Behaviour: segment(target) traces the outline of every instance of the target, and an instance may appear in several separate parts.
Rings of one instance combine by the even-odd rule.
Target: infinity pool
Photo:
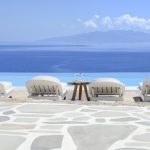
[[[26,82],[26,81],[31,79],[35,76],[40,75],[49,75],[53,76],[58,77],[61,81],[66,82],[74,80],[86,80],[90,81],[97,78],[116,78],[123,82],[125,85],[130,86],[136,86],[145,79],[149,77],[150,76],[150,72],[142,73],[123,73],[125,72],[120,73],[114,72],[116,73],[81,73],[83,74],[77,73],[0,73],[0,81],[9,81],[13,83],[13,85],[18,86],[24,86]]]

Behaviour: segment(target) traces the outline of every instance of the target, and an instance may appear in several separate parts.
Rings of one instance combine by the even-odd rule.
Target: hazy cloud
[[[83,23],[86,27],[97,28],[98,27],[95,21],[93,20],[90,20],[86,21]]]
[[[112,19],[108,16],[107,17],[103,17],[101,21],[101,24],[107,27],[108,28],[113,28],[114,27]]]
[[[98,23],[100,16],[98,14],[94,15],[91,19],[84,21],[83,22],[80,18],[80,21],[78,18],[78,21],[82,23],[85,27],[92,28],[98,28]]]
[[[78,22],[82,22],[82,21],[79,17],[77,20]]]
[[[115,28],[119,27],[117,28],[128,29],[135,29],[139,30],[137,29],[142,30],[150,30],[150,19],[140,18],[136,16],[132,16],[128,14],[125,14],[125,15],[118,17],[112,19],[113,21],[112,20],[114,28]]]
[[[94,17],[96,18],[100,18],[100,16],[96,14]]]
[[[135,16],[131,16],[130,14],[126,14],[118,17],[109,17],[111,16],[100,17],[100,16],[96,14],[96,15],[92,16],[94,17],[88,20],[84,21],[80,19],[80,21],[78,18],[78,21],[82,23],[85,27],[93,28],[106,29],[115,29],[136,30],[146,31],[150,31],[150,19],[142,18]]]

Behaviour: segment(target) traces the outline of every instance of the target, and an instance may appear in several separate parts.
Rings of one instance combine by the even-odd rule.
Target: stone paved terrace
[[[0,105],[0,150],[150,150],[150,107],[126,106],[119,106],[97,105],[89,105],[69,104],[52,102],[46,103],[21,103],[1,102]]]

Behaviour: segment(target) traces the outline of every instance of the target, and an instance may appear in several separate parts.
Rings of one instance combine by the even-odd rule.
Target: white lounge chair
[[[67,91],[67,84],[62,82],[60,82],[60,80],[54,77],[50,76],[36,76],[38,77],[34,77],[33,79],[26,82],[26,87],[30,96],[51,96],[52,99],[65,99],[65,95]]]
[[[150,78],[147,78],[144,82],[139,84],[138,88],[139,94],[143,102],[144,101],[150,101]]]
[[[110,96],[109,97],[113,95],[116,95],[120,97],[121,98],[123,97],[125,90],[125,85],[118,80],[117,79],[109,78],[99,78],[93,81],[89,84],[89,89],[91,97],[91,100],[98,99],[98,96],[103,97],[101,96],[105,96],[106,99],[106,96]]]
[[[4,96],[10,93],[14,88],[15,87],[13,87],[11,82],[0,82],[0,96]]]

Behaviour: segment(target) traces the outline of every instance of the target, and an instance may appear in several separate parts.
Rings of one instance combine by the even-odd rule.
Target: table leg
[[[80,84],[79,89],[79,100],[81,100],[82,94],[82,84]]]
[[[73,95],[72,96],[72,100],[75,100],[77,90],[78,86],[77,83],[74,88]]]
[[[90,97],[89,97],[86,84],[82,85],[84,86],[85,94],[88,101],[90,101]]]

